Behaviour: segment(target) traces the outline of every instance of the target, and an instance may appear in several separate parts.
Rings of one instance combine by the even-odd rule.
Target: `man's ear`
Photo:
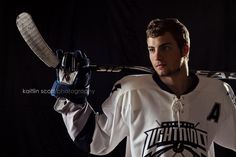
[[[182,57],[188,57],[189,55],[189,46],[186,44],[185,44],[182,49]]]

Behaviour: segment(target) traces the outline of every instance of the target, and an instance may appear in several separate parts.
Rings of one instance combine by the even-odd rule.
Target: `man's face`
[[[148,47],[150,60],[155,70],[160,77],[163,76],[170,76],[174,74],[178,73],[183,65],[184,60],[184,56],[188,53],[186,49],[180,50],[177,44],[172,35],[168,32],[167,31],[164,35],[153,38],[151,38],[151,37],[147,39],[147,43]],[[184,54],[183,52],[184,50]]]

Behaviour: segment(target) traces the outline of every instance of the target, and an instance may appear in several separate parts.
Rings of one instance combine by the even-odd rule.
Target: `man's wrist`
[[[62,98],[66,98],[75,103],[79,103],[83,104],[87,102],[87,97],[89,94],[89,86],[81,88],[77,87],[76,89],[73,85],[66,85],[59,82],[60,81],[55,81],[52,88],[51,93],[51,95],[57,98],[62,97]]]

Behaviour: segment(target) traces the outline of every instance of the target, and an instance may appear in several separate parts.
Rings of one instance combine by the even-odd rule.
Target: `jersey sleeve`
[[[58,98],[54,106],[54,110],[61,114],[65,125],[70,136],[73,141],[75,140],[75,139],[78,135],[83,129],[87,122],[92,112],[92,109],[88,103],[84,105],[75,104],[67,99],[63,98]]]
[[[93,109],[89,104],[83,105],[75,104],[66,99],[60,98],[57,100],[54,106],[55,111],[56,111],[62,115],[64,123],[71,138],[79,148],[81,148],[86,151],[88,150],[91,154],[104,155],[109,153],[129,134],[127,123],[126,125],[127,114],[128,98],[127,94],[122,93],[120,86],[120,84],[116,84],[113,89],[112,93],[110,95],[102,105],[102,109],[103,113],[99,114],[94,114]],[[89,148],[86,147],[89,146]]]
[[[225,91],[224,102],[223,107],[222,105],[223,111],[223,117],[222,121],[221,121],[215,138],[215,142],[220,145],[229,149],[236,151],[236,115],[235,96],[234,92],[228,83],[224,83],[224,88],[227,89],[223,91]]]
[[[100,155],[104,155],[112,151],[125,137],[129,136],[129,131],[127,121],[128,116],[129,100],[129,92],[123,93],[122,89],[121,84],[116,84],[113,89],[113,90],[111,94],[102,105],[103,114],[99,115],[96,116],[95,129],[93,137],[93,141],[91,144],[91,153],[94,154]]]

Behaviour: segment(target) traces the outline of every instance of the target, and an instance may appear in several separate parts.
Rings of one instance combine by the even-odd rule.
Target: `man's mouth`
[[[162,63],[160,63],[155,66],[158,68],[162,68],[166,66],[166,64]]]

